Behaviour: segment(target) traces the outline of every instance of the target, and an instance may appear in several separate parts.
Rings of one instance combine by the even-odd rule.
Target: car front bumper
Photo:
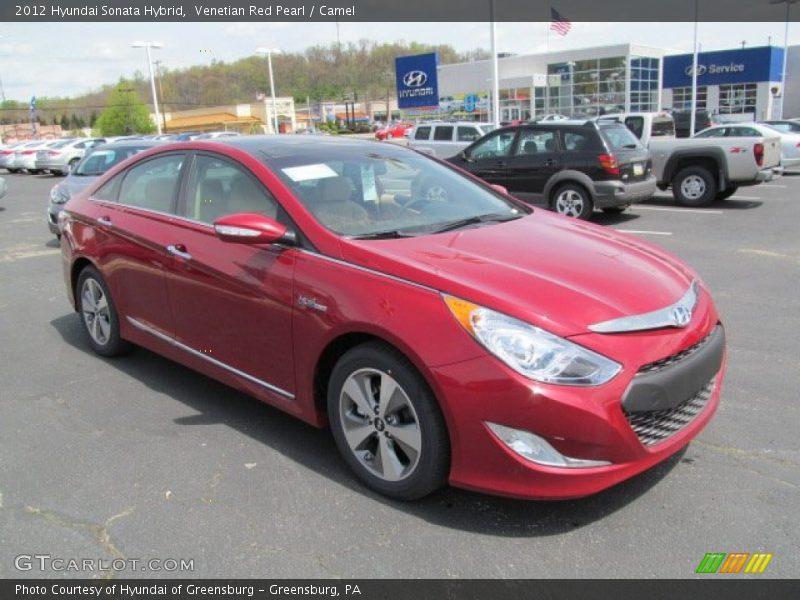
[[[679,358],[663,367],[665,391],[675,390],[686,395],[686,386],[681,385],[687,371],[706,361],[692,377],[705,377],[713,364],[713,374],[705,383],[674,407],[664,409],[657,399],[648,411],[642,406],[632,406],[628,400],[637,388],[639,399],[647,397],[648,380],[643,381],[642,364],[630,369],[627,364],[622,373],[603,386],[589,388],[540,384],[520,376],[490,356],[436,368],[436,379],[450,403],[448,413],[452,450],[450,481],[452,485],[483,492],[527,499],[569,499],[594,494],[636,475],[669,458],[688,444],[709,422],[718,407],[726,365],[722,326],[705,318],[701,326],[704,336],[694,331],[701,340],[710,332],[719,331],[722,336],[722,346],[717,342],[712,364],[708,356],[695,359],[706,346],[686,357],[672,350],[667,356]],[[542,465],[521,456],[491,431],[489,423],[529,432],[543,439],[565,457],[611,463],[604,466],[560,467]],[[648,347],[663,345],[663,334],[631,336],[627,341],[647,357]],[[679,425],[674,432],[655,442],[646,433],[653,427],[661,427],[664,419],[677,419]],[[686,424],[682,424],[687,405],[700,404]],[[590,338],[599,339],[595,333],[572,339]],[[687,345],[692,348],[699,341],[695,339]]]
[[[58,225],[58,217],[63,208],[64,204],[53,204],[51,201],[46,211],[46,219],[50,232],[56,236],[60,236],[60,231]]]
[[[656,190],[657,179],[652,175],[643,181],[631,183],[627,183],[620,181],[603,181],[594,183],[594,200],[597,208],[602,208],[622,206],[646,200],[653,196]]]

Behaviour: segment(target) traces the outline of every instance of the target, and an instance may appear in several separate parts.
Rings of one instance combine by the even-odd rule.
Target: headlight
[[[50,200],[55,204],[64,204],[69,200],[70,196],[69,192],[65,189],[59,184],[57,184],[51,189],[50,196]]]
[[[613,378],[622,369],[621,365],[601,355],[532,325],[470,302],[450,296],[443,297],[452,313],[465,329],[472,335],[491,353],[517,372],[535,381],[553,384],[581,386],[592,386],[604,384]]]

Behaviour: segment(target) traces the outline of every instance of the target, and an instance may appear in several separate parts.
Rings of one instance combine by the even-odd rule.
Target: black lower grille
[[[674,408],[662,410],[628,413],[624,413],[631,427],[643,445],[652,446],[665,440],[685,427],[703,410],[712,394],[716,377],[714,377],[701,389],[695,394]]]
[[[707,335],[697,343],[675,354],[643,366],[639,370],[639,372],[652,372],[660,370],[685,359],[692,355],[706,344],[716,330],[712,330],[712,332]]]

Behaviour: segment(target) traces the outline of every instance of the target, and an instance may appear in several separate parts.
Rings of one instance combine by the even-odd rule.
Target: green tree
[[[141,100],[138,94],[129,81],[121,80],[118,86],[109,93],[106,108],[98,117],[95,124],[101,135],[105,136],[139,134],[151,133],[157,128],[151,119],[149,109]]]

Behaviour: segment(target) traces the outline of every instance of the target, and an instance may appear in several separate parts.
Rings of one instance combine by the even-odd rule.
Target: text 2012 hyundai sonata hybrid
[[[568,498],[593,494],[653,466],[681,449],[709,422],[718,404],[725,367],[725,334],[708,290],[690,268],[657,247],[604,228],[536,210],[451,166],[405,148],[368,141],[272,136],[161,146],[126,160],[68,202],[59,219],[66,287],[96,353],[118,356],[136,343],[241,390],[319,427],[329,424],[343,458],[365,485],[393,498],[416,499],[445,484],[521,498]]]

